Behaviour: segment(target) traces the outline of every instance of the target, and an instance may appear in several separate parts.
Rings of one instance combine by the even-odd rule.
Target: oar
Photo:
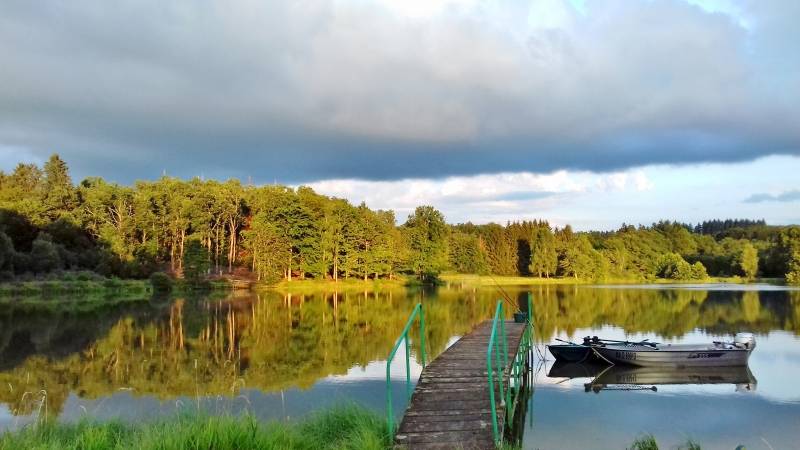
[[[606,339],[597,339],[601,342],[614,343],[631,344],[635,344],[646,345],[656,347],[654,346],[659,345],[659,343],[649,342],[649,338],[641,341],[636,342],[634,341],[626,341]]]
[[[557,338],[555,338],[555,340],[561,342],[573,345],[578,345],[573,342]]]

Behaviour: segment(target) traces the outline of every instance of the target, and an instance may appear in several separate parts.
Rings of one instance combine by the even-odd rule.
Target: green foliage
[[[754,246],[749,242],[745,241],[742,245],[741,249],[735,257],[735,264],[740,274],[749,279],[751,279],[755,277],[758,271],[758,253]]]
[[[45,215],[51,219],[56,219],[72,211],[75,200],[75,192],[66,164],[57,154],[53,154],[44,165],[44,177],[43,184],[44,189],[42,201]]]
[[[203,245],[199,238],[192,236],[187,239],[185,243],[182,268],[184,277],[189,284],[196,287],[206,280],[210,264],[208,251]]]
[[[403,226],[397,227],[393,211],[381,211],[318,194],[308,187],[262,186],[243,185],[237,180],[182,180],[169,177],[122,186],[92,176],[73,186],[66,163],[54,154],[41,169],[34,164],[19,164],[11,174],[0,174],[0,234],[0,272],[5,277],[41,276],[59,270],[92,270],[107,277],[144,278],[161,269],[174,274],[184,273],[196,283],[200,274],[247,276],[245,268],[250,268],[253,278],[270,283],[283,279],[391,279],[409,273],[421,280],[433,278],[445,269],[508,276],[564,277],[591,280],[699,279],[708,276],[785,277],[791,282],[800,283],[800,253],[796,227],[768,227],[763,221],[733,220],[703,222],[696,227],[666,220],[647,226],[624,225],[615,232],[576,233],[568,226],[558,231],[542,220],[480,225],[447,225],[441,213],[430,206],[419,207]]]
[[[435,278],[447,266],[447,243],[449,231],[442,214],[431,206],[419,206],[408,219],[404,226],[408,238],[410,249],[409,266],[419,279]]]
[[[362,408],[354,406],[340,406],[330,410],[315,414],[300,423],[290,424],[275,422],[264,424],[252,416],[237,417],[231,416],[211,417],[195,415],[183,415],[151,423],[133,425],[115,421],[104,423],[93,422],[86,420],[73,424],[41,424],[0,436],[0,450],[25,448],[32,449],[127,449],[151,450],[214,449],[218,450],[254,448],[273,449],[331,449],[344,450],[348,449],[381,450],[390,447],[384,424],[379,416]]]
[[[154,292],[158,292],[163,293],[171,291],[173,286],[173,281],[171,277],[163,272],[155,272],[150,275],[149,280]]]
[[[481,245],[480,239],[476,236],[456,231],[451,234],[449,247],[450,251],[449,256],[450,267],[456,271],[461,273],[484,274],[488,272],[488,266],[485,253]]]
[[[653,435],[649,434],[638,438],[633,442],[629,450],[659,450],[659,446],[656,439]],[[701,450],[701,446],[690,439],[685,444],[678,447],[678,450]]]
[[[688,280],[692,278],[692,266],[679,255],[675,253],[668,253],[662,257],[658,265],[658,276],[669,279],[680,280]]]
[[[696,225],[693,232],[700,234],[719,236],[724,234],[738,231],[742,232],[748,229],[758,228],[762,228],[766,226],[766,222],[763,220],[735,219],[728,219],[724,220],[715,220],[705,221]]]
[[[15,251],[11,240],[6,233],[0,231],[0,271],[13,271],[13,267],[15,255]]]
[[[555,237],[552,232],[549,226],[546,222],[542,222],[535,229],[531,239],[531,262],[528,269],[530,273],[538,275],[540,277],[549,277],[555,274],[558,268],[558,256]]]
[[[800,227],[789,227],[781,233],[778,246],[778,250],[786,275],[787,283],[800,285]]]
[[[697,280],[703,280],[708,278],[708,274],[706,269],[701,262],[696,262],[691,265],[691,274],[690,279]]]
[[[701,280],[706,279],[708,275],[706,270],[702,263],[698,262],[690,264],[682,258],[679,254],[673,253],[668,253],[663,256],[659,262],[658,267],[657,275],[662,278],[676,280]]]
[[[285,274],[289,267],[289,261],[291,257],[291,243],[290,238],[280,231],[276,224],[270,221],[268,216],[263,212],[256,215],[250,223],[250,229],[243,233],[244,241],[244,247],[250,251],[252,260],[252,269],[257,275],[258,279],[273,283],[277,281]]]
[[[33,242],[30,254],[29,268],[36,273],[46,273],[61,268],[61,259],[57,248],[51,240],[50,236],[45,233],[41,233]]]
[[[635,440],[629,450],[658,450],[659,448],[656,440],[653,435],[646,435]]]
[[[514,275],[518,274],[516,261],[517,255],[513,245],[512,238],[501,225],[495,224],[488,224],[488,225],[477,227],[476,231],[481,237],[487,256],[487,261],[490,273],[501,275]]]

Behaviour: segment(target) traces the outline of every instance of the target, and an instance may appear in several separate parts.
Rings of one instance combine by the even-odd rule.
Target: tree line
[[[234,179],[223,181],[165,177],[124,186],[93,176],[73,185],[66,162],[54,154],[41,168],[33,164],[19,164],[12,173],[0,173],[0,273],[4,279],[64,270],[87,269],[109,276],[141,278],[162,270],[194,280],[239,271],[268,282],[297,279],[392,278],[401,273],[429,280],[445,270],[466,273],[588,279],[701,279],[708,276],[785,277],[791,282],[800,282],[800,227],[771,227],[763,221],[733,220],[704,222],[695,226],[665,221],[646,226],[623,225],[614,232],[574,232],[569,225],[559,229],[544,221],[526,221],[503,224],[447,224],[442,213],[430,206],[420,206],[399,226],[393,211],[373,210],[363,204],[356,206],[345,200],[321,195],[306,187],[293,188],[279,185],[253,186]]]

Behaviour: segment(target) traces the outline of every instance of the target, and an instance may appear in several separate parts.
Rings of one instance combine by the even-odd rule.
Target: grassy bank
[[[595,280],[575,278],[548,278],[513,276],[498,276],[467,274],[457,274],[449,273],[440,275],[440,280],[446,284],[461,284],[469,286],[489,286],[554,285],[595,284],[681,284],[689,283],[694,284],[729,283],[784,283],[783,279],[770,278],[749,280],[741,277],[711,277],[701,280],[679,280],[657,279],[650,280],[634,279],[613,279]]]
[[[29,304],[59,304],[98,303],[109,304],[132,301],[148,301],[153,295],[192,296],[213,291],[231,291],[235,286],[229,281],[224,279],[207,281],[198,286],[188,284],[185,280],[173,278],[161,272],[160,285],[154,285],[153,280],[107,278],[89,271],[55,273],[36,278],[31,276],[14,278],[0,283],[0,303]]]
[[[256,290],[267,289],[271,289],[301,293],[304,292],[318,292],[322,290],[351,291],[394,289],[401,288],[416,284],[414,279],[410,279],[405,277],[398,277],[391,280],[387,279],[370,279],[366,280],[353,278],[345,279],[340,279],[336,281],[330,280],[318,280],[314,279],[302,280],[294,280],[290,282],[284,281],[271,285],[261,283],[253,285]]]
[[[91,280],[51,280],[16,282],[8,282],[0,284],[0,297],[25,297],[32,296],[43,297],[67,294],[92,294],[103,293],[126,294],[151,294],[151,287],[149,282],[145,280],[130,280],[106,279],[101,281]]]
[[[34,426],[15,432],[5,434],[0,437],[0,450],[25,449],[49,450],[62,449],[151,449],[155,450],[204,449],[226,450],[241,449],[363,449],[389,449],[384,423],[379,416],[356,406],[341,406],[325,412],[314,414],[301,423],[289,424],[276,422],[262,423],[252,416],[238,417],[217,417],[181,416],[151,424],[125,424],[121,422],[98,423],[83,421],[77,424],[49,424]]]
[[[316,413],[298,423],[270,422],[260,422],[254,417],[180,415],[172,418],[151,423],[95,422],[84,420],[74,424],[37,424],[16,431],[0,434],[0,450],[24,449],[37,450],[119,449],[154,450],[212,449],[217,450],[251,449],[300,450],[387,450],[392,448],[382,417],[357,405],[342,405],[329,410]],[[629,448],[633,450],[659,450],[658,442],[651,434],[636,439]],[[691,441],[678,448],[688,450],[701,450],[700,446]],[[518,450],[516,445],[502,445],[501,450]]]

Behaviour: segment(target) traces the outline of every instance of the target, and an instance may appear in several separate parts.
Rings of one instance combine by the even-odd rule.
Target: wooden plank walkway
[[[440,355],[424,369],[412,397],[395,438],[397,448],[418,449],[462,449],[466,450],[494,448],[491,413],[487,377],[486,357],[492,324],[491,320],[481,323]],[[505,325],[508,342],[509,366],[517,352],[526,325],[506,320]],[[499,430],[503,429],[503,414],[500,405],[501,399],[496,387],[495,394]],[[506,367],[503,385],[508,386],[509,373]]]

